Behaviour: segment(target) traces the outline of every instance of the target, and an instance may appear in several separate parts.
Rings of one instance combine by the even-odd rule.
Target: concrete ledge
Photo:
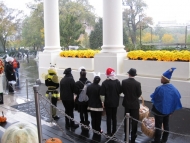
[[[66,69],[64,68],[69,68],[69,67],[75,70],[78,70],[79,67],[83,66],[87,69],[85,70],[92,71],[94,70],[94,58],[71,58],[57,57],[56,60],[56,67],[62,69],[60,68]]]
[[[186,80],[190,79],[190,62],[170,62],[156,61],[152,61],[134,60],[129,60],[125,59],[124,62],[124,67],[125,71],[127,71],[131,68],[136,68],[137,70],[137,74],[140,76],[153,77],[157,77],[157,78],[161,76],[165,71],[172,67],[178,68],[173,72],[172,79]]]

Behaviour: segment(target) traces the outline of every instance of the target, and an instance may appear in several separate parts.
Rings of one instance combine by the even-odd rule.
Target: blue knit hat
[[[162,75],[165,79],[170,80],[173,72],[176,68],[170,68],[170,69],[163,73],[163,75]]]

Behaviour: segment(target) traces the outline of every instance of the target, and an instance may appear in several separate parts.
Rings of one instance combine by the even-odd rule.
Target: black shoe
[[[72,125],[71,126],[72,129],[76,129],[80,126],[78,124],[74,124]]]
[[[56,115],[56,116],[53,117],[54,120],[58,120],[60,117]]]
[[[126,142],[126,138],[124,138],[125,143]],[[130,143],[132,143],[130,139],[129,142]]]
[[[148,143],[157,143],[155,141],[151,141]],[[163,142],[161,139],[160,143],[165,143],[167,142]]]
[[[106,133],[104,134],[110,137],[112,136],[111,133]]]
[[[11,91],[13,92],[9,92],[9,94],[13,94],[17,92],[15,91]]]
[[[65,125],[66,130],[67,129],[70,129],[70,125]]]
[[[161,143],[166,143],[166,141],[161,140]]]

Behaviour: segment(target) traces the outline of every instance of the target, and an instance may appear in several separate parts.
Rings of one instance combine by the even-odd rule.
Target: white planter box
[[[56,60],[56,68],[60,68],[61,70],[61,68],[66,69],[64,68],[69,68],[69,67],[74,70],[78,70],[79,68],[79,67],[83,66],[85,67],[87,71],[94,71],[94,58],[71,58],[57,57]]]
[[[160,77],[164,72],[172,67],[174,67],[177,69],[173,72],[172,76],[172,79],[188,80],[190,77],[190,62],[171,62],[155,61],[151,61],[135,60],[131,60],[125,59],[124,62],[124,71],[126,71],[126,72],[131,68],[136,68],[137,72],[138,77],[139,76],[156,77]]]

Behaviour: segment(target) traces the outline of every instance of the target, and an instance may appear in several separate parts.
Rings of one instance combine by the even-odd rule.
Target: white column
[[[101,47],[102,49],[100,54],[96,54],[94,60],[94,68],[95,72],[100,72],[104,74],[105,73],[107,68],[110,67],[114,68],[114,69],[116,72],[116,74],[121,74],[127,72],[123,70],[124,64],[123,66],[123,62],[126,57],[126,51],[124,50],[123,39],[123,27],[122,8],[122,0],[103,0],[103,46]]]
[[[43,77],[42,73],[46,73],[46,75],[51,64],[56,66],[56,60],[59,56],[60,51],[61,52],[60,41],[60,37],[59,18],[59,5],[58,0],[44,0],[44,29],[45,45],[44,50],[43,52],[39,52],[39,65],[38,63],[39,69],[39,78],[41,79],[42,75]],[[44,77],[42,82],[44,83]]]
[[[121,53],[125,52],[123,42],[123,26],[122,9],[122,0],[103,0],[103,44],[101,52],[104,53]]]
[[[47,53],[55,52],[59,52],[61,50],[60,43],[60,39],[59,16],[59,7],[58,0],[44,0],[44,26],[45,44],[44,51],[42,52],[49,52]]]

